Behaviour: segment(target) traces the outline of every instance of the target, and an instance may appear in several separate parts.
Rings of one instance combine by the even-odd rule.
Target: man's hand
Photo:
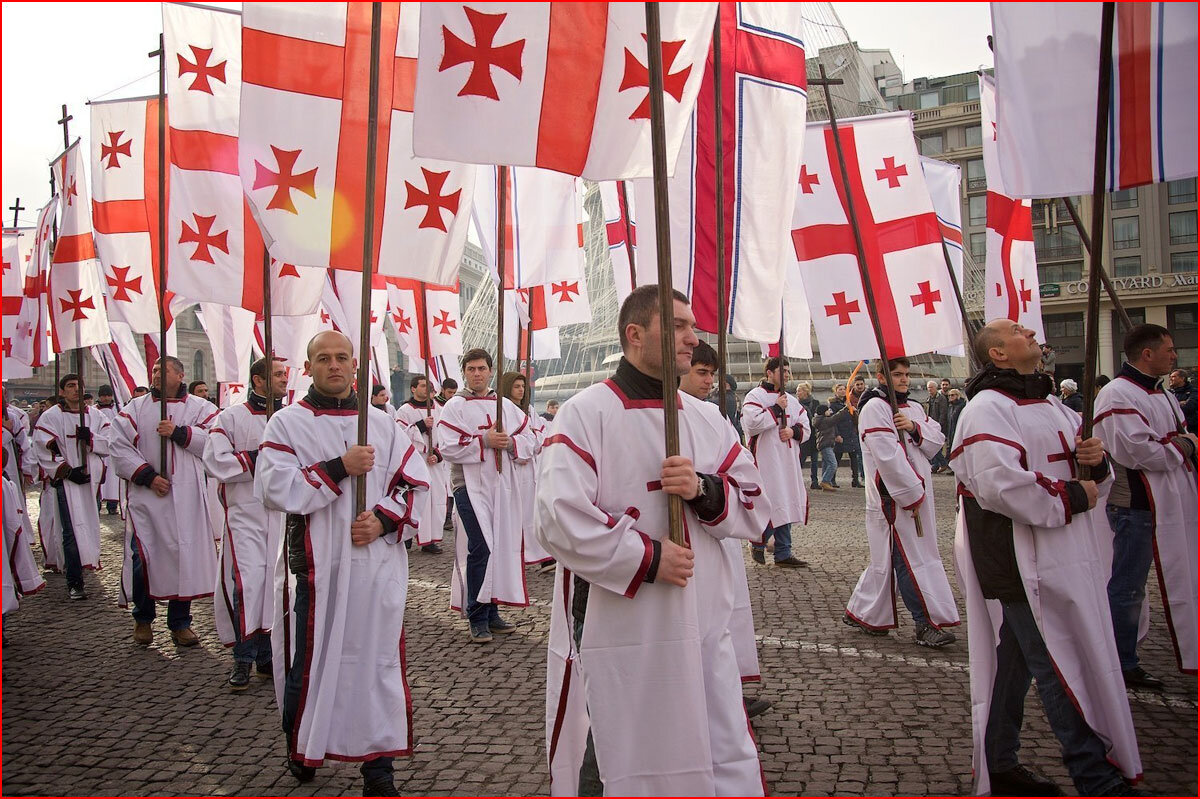
[[[351,534],[352,544],[356,546],[366,546],[384,534],[382,524],[372,511],[362,511],[351,525]]]
[[[426,461],[428,465],[435,465],[437,462],[437,458],[435,454],[430,454],[426,456]]]
[[[838,435],[839,436],[835,436],[835,443],[839,444],[843,443],[843,439],[842,436]]]
[[[655,583],[664,583],[681,587],[685,586],[694,573],[694,552],[689,549],[675,544],[668,539],[663,539],[660,543],[660,558]]]
[[[77,425],[75,431],[77,440],[83,441],[87,447],[92,447],[93,439],[91,428]]]
[[[65,480],[71,469],[71,466],[67,463],[62,463],[57,469],[54,476],[54,480],[61,482],[61,481]]]
[[[510,446],[511,440],[508,434],[491,429],[486,432],[484,438],[485,444],[488,448],[496,450],[507,450]]]
[[[792,428],[789,427],[779,428],[779,440],[782,442],[788,442],[794,438],[794,432]]]
[[[683,456],[672,456],[663,461],[660,479],[664,493],[679,496],[685,500],[694,499],[698,493],[698,477],[691,460]]]
[[[775,404],[781,408],[786,410],[788,402],[788,396],[781,388]]]
[[[161,476],[156,476],[151,483],[150,487],[158,497],[163,497],[169,493],[171,485],[167,479]]]
[[[1098,498],[1098,490],[1095,481],[1089,480],[1080,480],[1079,483],[1084,489],[1088,499],[1088,510],[1092,509],[1096,506]]]
[[[1103,441],[1094,437],[1084,441],[1077,435],[1075,439],[1076,451],[1075,455],[1077,463],[1082,466],[1096,466],[1103,462],[1105,455]]]
[[[156,432],[163,437],[168,438],[172,435],[176,428],[175,423],[170,420],[161,420],[156,427]]]
[[[364,475],[372,469],[374,464],[374,447],[370,445],[355,445],[350,447],[342,457],[342,462],[348,476],[357,476]]]
[[[894,414],[893,419],[896,429],[903,432],[910,432],[915,429],[915,426],[911,419],[901,412],[898,411]]]
[[[435,425],[435,419],[431,416],[427,416],[424,420],[425,425],[427,430],[432,431]]]

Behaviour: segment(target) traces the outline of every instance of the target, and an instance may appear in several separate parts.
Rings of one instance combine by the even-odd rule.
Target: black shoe
[[[1145,792],[1134,787],[1123,778],[1120,782],[1109,788],[1094,794],[1097,796],[1104,797],[1108,796],[1115,797],[1132,797],[1147,796]]]
[[[863,483],[859,482],[852,482],[851,487],[854,488],[860,488],[860,489],[865,487]]]
[[[765,553],[763,548],[753,548],[752,546],[751,553],[752,558],[757,564],[765,565]]]
[[[916,644],[937,649],[956,642],[956,635],[946,630],[939,629],[929,624],[927,624],[917,629],[915,636]]]
[[[273,665],[272,661],[267,661],[264,663],[256,663],[255,670],[258,675],[268,678],[273,678]]]
[[[537,571],[540,573],[552,573],[556,570],[557,564],[556,560],[552,559],[547,561],[546,561],[539,565]]]
[[[889,635],[887,630],[873,628],[866,625],[849,615],[849,613],[844,613],[842,620],[844,624],[861,630],[869,635],[879,637],[883,637]]]
[[[989,772],[991,784],[991,792],[993,796],[1061,796],[1065,794],[1051,781],[1019,764],[1013,768],[1002,772]]]
[[[443,553],[442,547],[436,543],[432,543],[427,545],[422,546],[421,549],[425,553],[433,555],[438,555]]]
[[[1123,671],[1124,682],[1127,688],[1142,688],[1150,690],[1159,691],[1163,690],[1164,686],[1164,682],[1160,679],[1152,676],[1139,666]]]
[[[363,797],[399,796],[399,793],[391,779],[385,780],[377,780],[370,782],[364,781],[363,788]]]
[[[231,691],[238,692],[246,690],[250,682],[251,668],[251,663],[247,662],[235,662],[231,673],[228,679],[228,683]]]
[[[289,758],[285,761],[286,767],[291,775],[300,783],[306,783],[310,782],[314,779],[316,772],[315,768],[293,760]]]
[[[810,490],[820,490],[821,488],[820,484],[814,481],[810,483]]]
[[[516,630],[516,626],[504,620],[497,616],[489,621],[488,626],[488,631],[494,634],[513,634]]]
[[[787,558],[780,560],[775,560],[775,565],[780,567],[791,568],[807,567],[809,562],[796,558],[794,555]]]
[[[753,718],[763,713],[773,705],[770,701],[762,699],[751,699],[744,697],[744,705],[747,718]]]
[[[470,629],[470,639],[473,643],[482,644],[489,643],[493,640],[493,636],[487,626],[478,626],[472,625]]]
[[[68,587],[68,599],[74,601],[86,600],[87,596],[83,588],[81,587]]]

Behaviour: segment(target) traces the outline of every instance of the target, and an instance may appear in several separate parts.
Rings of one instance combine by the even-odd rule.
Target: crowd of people
[[[1020,324],[996,319],[977,332],[972,346],[980,369],[962,386],[930,380],[924,405],[910,394],[911,364],[903,357],[868,364],[821,402],[804,380],[789,394],[790,364],[773,356],[739,406],[712,389],[722,366],[714,349],[696,338],[689,301],[677,292],[672,306],[680,452],[664,458],[663,361],[658,286],[633,290],[620,309],[618,333],[623,356],[612,377],[536,414],[526,375],[496,372],[490,353],[472,348],[461,359],[464,386],[412,377],[405,402],[373,384],[361,445],[353,345],[340,332],[322,332],[308,344],[309,393],[285,406],[286,368],[264,358],[253,363],[248,401],[220,411],[172,356],[159,359],[147,389],[120,408],[103,388],[93,404],[72,373],[33,415],[7,403],[4,410],[4,613],[46,585],[31,548],[38,543],[46,572],[63,572],[70,600],[87,600],[83,571],[100,567],[100,510],[125,519],[120,602],[131,609],[133,641],[149,646],[160,602],[174,646],[196,647],[190,603],[213,599],[217,634],[231,649],[230,691],[245,690],[255,672],[273,680],[291,775],[305,783],[327,759],[359,762],[365,795],[396,795],[392,761],[413,751],[412,705],[403,669],[409,552],[441,556],[445,530],[454,530],[450,607],[465,620],[467,640],[482,646],[515,630],[501,608],[530,605],[525,569],[555,571],[546,678],[546,746],[553,793],[561,795],[763,795],[758,749],[747,721],[771,706],[742,692],[760,673],[746,568],[801,569],[811,491],[863,490],[868,561],[845,604],[842,622],[868,636],[885,636],[898,627],[897,595],[912,618],[915,644],[936,649],[956,644],[959,609],[938,545],[938,513],[957,512],[954,563],[967,613],[976,790],[1001,795],[1052,795],[1060,789],[1018,760],[1025,698],[1033,680],[1077,791],[1085,795],[1130,795],[1141,769],[1126,688],[1163,688],[1139,663],[1149,570],[1156,564],[1177,667],[1196,674],[1196,391],[1178,366],[1169,330],[1141,324],[1125,335],[1123,368],[1094,398],[1094,436],[1082,437],[1082,399],[1074,380],[1054,381],[1054,360]],[[934,507],[936,474],[955,478],[956,509]],[[37,541],[23,495],[40,491]],[[849,464],[850,486],[836,482],[843,455]]]

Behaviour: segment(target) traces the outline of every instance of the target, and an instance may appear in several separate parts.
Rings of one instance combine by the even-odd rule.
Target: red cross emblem
[[[207,49],[189,45],[195,61],[190,63],[182,54],[177,54],[179,74],[180,78],[189,73],[195,75],[188,89],[213,94],[209,78],[225,83],[225,68],[228,61],[223,61],[209,66],[208,62],[213,52],[212,48]]]
[[[423,167],[421,169],[425,179],[427,190],[423,192],[410,182],[405,181],[407,192],[405,209],[423,206],[427,209],[424,216],[417,229],[432,228],[448,232],[442,217],[442,209],[451,212],[451,219],[457,213],[461,189],[456,190],[451,194],[442,195],[442,191],[450,172],[435,172]]]
[[[195,243],[197,247],[189,260],[214,263],[210,247],[220,250],[228,255],[229,251],[227,242],[228,230],[215,234],[211,232],[217,216],[203,216],[193,213],[193,219],[196,224],[195,230],[185,221],[181,221],[181,234],[178,244]]]
[[[573,302],[571,294],[579,294],[578,282],[574,282],[568,283],[565,281],[551,285],[552,293],[560,295],[557,301],[565,303]]]
[[[410,330],[412,326],[412,320],[407,317],[402,309],[397,309],[393,316],[393,320],[399,333],[403,335],[407,334]]]
[[[895,165],[895,156],[888,156],[883,159],[884,168],[874,170],[878,181],[887,180],[889,188],[896,188],[900,186],[900,177],[908,175],[906,164]]]
[[[130,279],[128,274],[131,270],[131,266],[113,266],[111,275],[106,275],[106,281],[112,289],[111,295],[114,301],[131,302],[130,291],[138,295],[142,294],[141,285],[141,275]]]
[[[858,300],[857,299],[847,302],[846,292],[839,291],[833,293],[833,304],[825,306],[826,315],[830,317],[837,316],[839,326],[844,326],[851,323],[851,314],[861,312]]]
[[[4,357],[11,357],[12,353],[12,343],[10,338],[5,337],[2,344]]]
[[[469,44],[443,26],[444,51],[438,72],[466,63],[471,63],[471,72],[457,96],[479,96],[495,100],[499,99],[492,77],[492,67],[497,67],[507,72],[520,82],[523,72],[521,60],[526,40],[522,39],[499,46],[494,45],[495,36],[508,14],[486,14],[464,6],[464,11],[471,28],[475,44]]]
[[[226,386],[230,394],[234,394],[242,392],[246,385],[239,383],[227,383]]]
[[[2,264],[2,268],[0,271],[5,272],[9,270],[13,265],[10,261],[5,260],[1,262]]]
[[[120,168],[119,155],[131,156],[131,140],[120,142],[125,131],[107,132],[109,143],[101,143],[101,159],[109,158],[104,169]]]
[[[626,48],[624,52],[625,58],[624,73],[618,91],[643,87],[647,88],[647,94],[628,119],[650,119],[649,100],[649,79],[648,68],[640,63],[633,53]],[[662,41],[663,82],[664,92],[680,103],[685,85],[691,70],[691,64],[676,73],[670,73],[671,66],[686,40]]]
[[[301,278],[296,268],[293,264],[287,263],[282,263],[278,276],[279,278],[290,277]]]
[[[1070,447],[1066,437],[1061,431],[1056,431],[1062,448],[1060,452],[1047,456],[1047,461],[1051,463],[1065,461],[1068,465],[1072,479],[1076,478],[1076,467],[1073,450]]]
[[[328,324],[330,321],[330,317],[328,313],[323,309],[321,309],[319,315],[320,322],[323,324]]]
[[[811,186],[820,184],[819,177],[816,173],[808,173],[806,165],[802,165],[799,180],[801,188],[803,194],[810,194],[814,193]]]
[[[266,209],[282,209],[293,214],[299,214],[291,198],[291,190],[298,190],[316,199],[315,180],[317,168],[298,174],[293,173],[301,150],[287,151],[270,145],[278,166],[278,172],[272,170],[255,160],[256,175],[253,190],[274,186],[275,192],[268,204]]]
[[[1008,296],[1007,318],[1016,321],[1020,312],[1025,313],[1032,298],[1032,289],[1026,289],[1025,279],[1016,279],[1013,272],[1012,249],[1015,241],[1033,241],[1031,207],[1025,202],[990,191],[986,195],[987,227],[1001,236],[1001,271],[1004,283],[995,284],[997,297]]]
[[[931,281],[923,281],[918,284],[919,293],[911,296],[913,307],[924,305],[924,311],[925,315],[931,315],[936,312],[935,303],[942,301],[940,290],[931,290]]]
[[[67,186],[64,192],[67,206],[71,206],[73,197],[77,196],[76,180],[72,175],[69,186]]]
[[[95,306],[91,297],[81,299],[82,290],[70,289],[67,292],[70,297],[69,301],[65,298],[59,298],[61,305],[61,314],[65,314],[69,312],[73,314],[70,321],[79,321],[87,319],[88,315],[83,310],[84,308],[95,310]]]
[[[455,329],[457,325],[455,320],[449,318],[449,311],[443,310],[440,316],[434,319],[432,325],[439,328],[439,334],[444,335],[449,335],[451,329]]]
[[[1028,311],[1028,305],[1032,298],[1032,290],[1026,288],[1025,280],[1022,278],[1019,282],[1020,287],[1018,292],[1019,300],[1022,306],[1022,311],[1023,313]]]

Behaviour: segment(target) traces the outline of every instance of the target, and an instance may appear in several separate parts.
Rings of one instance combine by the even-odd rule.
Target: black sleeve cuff
[[[661,553],[661,542],[657,540],[652,540],[651,544],[653,552],[651,562],[648,568],[643,583],[654,583],[660,563]]]
[[[396,521],[377,509],[373,509],[373,513],[380,522],[384,530],[384,534],[390,534],[395,532],[400,527]]]
[[[921,434],[919,425],[914,422],[914,427],[909,433],[910,439],[918,446],[920,445],[923,439]]]
[[[256,467],[256,462],[259,455],[260,450],[258,449],[247,450],[246,453],[248,458],[249,458],[251,466],[252,473]]]
[[[705,496],[698,496],[686,502],[694,510],[701,521],[708,523],[714,521],[724,513],[726,501],[724,487],[722,480],[714,475],[698,474],[699,478],[705,483]]]
[[[769,407],[772,414],[776,420],[782,419],[786,414],[786,410],[776,404]]]
[[[798,444],[802,442],[803,438],[804,432],[802,425],[798,424],[792,426],[793,436],[794,441]]]
[[[1098,483],[1103,481],[1109,476],[1111,469],[1108,457],[1106,455],[1099,465],[1091,467],[1091,473],[1092,479]]]
[[[131,481],[136,485],[144,487],[150,487],[154,480],[158,475],[156,471],[146,463],[132,475]]]
[[[170,436],[170,440],[174,443],[182,447],[186,447],[189,439],[189,434],[187,426],[177,426]]]
[[[429,433],[429,429],[424,420],[419,420],[416,424],[419,431],[423,434]]]
[[[336,484],[348,477],[348,473],[342,461],[341,456],[327,461],[322,464],[323,469]]]
[[[1088,509],[1088,498],[1085,490],[1078,481],[1070,481],[1065,484],[1068,497],[1068,502],[1072,515],[1086,512]]]

